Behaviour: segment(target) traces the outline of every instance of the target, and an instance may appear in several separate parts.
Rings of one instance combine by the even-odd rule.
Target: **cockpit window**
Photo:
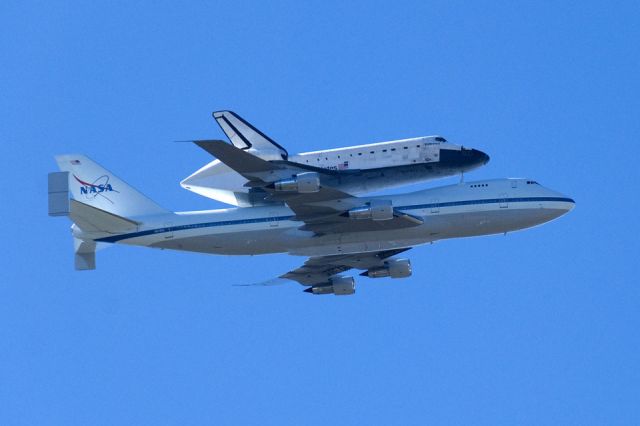
[[[437,137],[436,136],[435,141],[440,142],[446,142],[446,139],[442,137]]]
[[[527,184],[530,185],[538,185],[540,184],[536,181],[527,181]]]

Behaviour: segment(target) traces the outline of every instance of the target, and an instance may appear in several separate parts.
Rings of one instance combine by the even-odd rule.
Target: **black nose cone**
[[[440,151],[440,160],[443,167],[446,167],[460,171],[468,171],[484,165],[489,162],[490,158],[487,154],[479,150],[462,148],[461,150],[448,150],[444,149]]]
[[[472,148],[473,156],[477,158],[477,162],[481,165],[486,165],[490,160],[490,156],[485,153],[479,150],[473,149]]]

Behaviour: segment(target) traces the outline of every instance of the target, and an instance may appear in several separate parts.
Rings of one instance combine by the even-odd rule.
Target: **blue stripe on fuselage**
[[[220,221],[175,226],[142,231],[100,238],[96,239],[97,242],[105,242],[114,243],[121,240],[156,234],[185,230],[194,229],[255,223],[276,222],[290,220],[296,216],[291,215],[287,216],[282,216]],[[403,211],[426,209],[437,207],[441,208],[457,206],[491,204],[504,203],[549,201],[566,202],[575,203],[573,199],[560,197],[522,197],[518,198],[502,198],[475,200],[470,200],[436,203],[420,204],[396,207],[396,210]]]

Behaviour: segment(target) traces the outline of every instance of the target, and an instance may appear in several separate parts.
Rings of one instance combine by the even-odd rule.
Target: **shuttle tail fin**
[[[218,111],[213,113],[214,118],[228,137],[234,146],[241,149],[250,149],[256,153],[259,157],[261,152],[267,153],[272,156],[275,151],[285,160],[289,157],[286,149],[277,143],[234,112],[230,111]]]

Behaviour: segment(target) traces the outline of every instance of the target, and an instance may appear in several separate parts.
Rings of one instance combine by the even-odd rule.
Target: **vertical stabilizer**
[[[234,112],[230,111],[218,111],[213,113],[214,118],[228,137],[234,146],[241,149],[250,150],[257,156],[266,159],[288,159],[288,153],[285,148],[280,145]]]
[[[63,172],[67,172],[67,192],[77,201],[95,208],[126,218],[169,213],[169,211],[161,207],[153,201],[84,155],[60,155],[55,157],[59,167]],[[57,208],[63,208],[63,191],[64,176],[60,173],[50,175],[50,201],[59,199],[60,204],[54,202],[54,215]],[[57,191],[52,193],[52,189]]]

